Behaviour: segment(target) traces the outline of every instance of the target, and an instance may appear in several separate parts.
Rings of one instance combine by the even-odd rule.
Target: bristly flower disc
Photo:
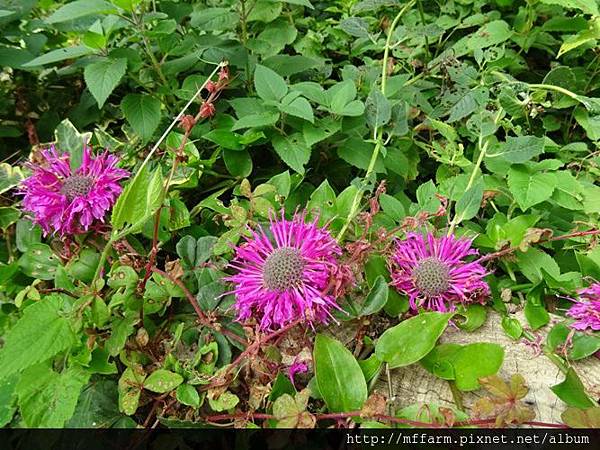
[[[338,308],[334,297],[327,292],[332,272],[337,265],[337,256],[341,254],[341,249],[328,231],[318,226],[316,221],[306,224],[305,215],[295,214],[292,220],[286,220],[282,214],[280,218],[271,218],[267,231],[260,227],[243,243],[236,248],[236,254],[230,266],[237,270],[236,274],[227,278],[234,286],[233,293],[236,299],[235,306],[239,321],[245,321],[252,317],[256,318],[262,330],[272,330],[283,326],[299,318],[305,318],[310,325],[316,322],[325,323],[331,318],[331,308]]]
[[[24,210],[32,214],[34,222],[40,225],[45,234],[54,233],[62,236],[85,233],[95,221],[103,222],[105,214],[113,205],[122,189],[118,182],[130,175],[128,171],[115,167],[119,161],[117,157],[106,152],[93,158],[88,147],[84,149],[81,166],[74,172],[70,169],[70,153],[59,153],[53,146],[49,149],[41,152],[45,160],[43,164],[29,164],[33,174],[22,182],[21,189]]]
[[[392,258],[392,284],[400,292],[406,294],[409,298],[410,305],[413,310],[423,309],[445,312],[454,310],[457,304],[466,304],[476,302],[482,302],[488,297],[490,292],[487,284],[483,279],[487,274],[486,270],[478,261],[471,262],[465,261],[466,257],[479,254],[476,250],[471,247],[471,239],[458,239],[453,236],[448,236],[437,238],[428,232],[426,240],[421,234],[409,233],[404,240],[397,241],[396,250]]]
[[[570,326],[574,329],[582,331],[588,329],[595,331],[600,331],[600,283],[593,283],[590,287],[582,289],[578,291],[579,297],[566,313],[566,315],[575,319],[575,320]]]

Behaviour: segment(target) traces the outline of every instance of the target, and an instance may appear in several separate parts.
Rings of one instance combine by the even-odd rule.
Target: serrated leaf
[[[280,105],[280,110],[285,113],[290,115],[304,119],[312,123],[314,122],[314,117],[312,108],[310,104],[306,99],[302,97],[298,97],[288,104],[284,105]]]
[[[371,89],[371,91],[365,103],[365,109],[367,122],[372,129],[378,128],[387,124],[391,118],[391,106],[389,101],[385,96],[378,88]]]
[[[362,38],[369,38],[368,24],[364,18],[358,17],[351,17],[341,21],[339,25],[342,30],[351,36]]]
[[[540,173],[532,171],[523,165],[515,165],[510,168],[508,174],[508,184],[509,188],[521,210],[525,211],[531,207],[543,202],[550,198],[558,182],[554,173]]]
[[[118,12],[114,5],[104,0],[78,0],[66,4],[62,6],[46,19],[46,22],[50,24],[60,23],[77,19],[91,15],[102,14],[110,14]]]
[[[93,53],[95,50],[83,45],[82,45],[56,49],[35,58],[22,65],[22,67],[34,67],[57,62],[69,59],[75,59],[79,57]]]
[[[63,152],[69,152],[69,162],[71,170],[75,172],[82,164],[84,148],[87,146],[90,141],[92,136],[92,132],[79,133],[79,132],[69,119],[65,119],[58,124],[55,130],[55,136],[57,147]]]
[[[285,96],[288,91],[287,85],[284,79],[273,70],[261,65],[257,65],[254,74],[254,82],[257,94],[264,100],[271,101],[279,101]]]
[[[62,428],[67,421],[71,418],[75,410],[82,387],[88,382],[90,374],[77,366],[70,367],[59,374],[45,364],[38,364],[27,369],[23,374],[17,386],[18,400],[20,411],[27,426],[34,428]]]
[[[3,378],[39,362],[45,361],[74,344],[75,340],[75,335],[68,320],[64,315],[65,299],[59,295],[49,295],[25,309],[23,316],[5,336],[5,343],[0,353],[0,378]]]
[[[289,136],[275,135],[272,140],[273,147],[281,159],[291,168],[300,174],[304,174],[305,170],[304,167],[310,158],[311,150],[305,142],[303,137],[300,133],[296,133]]]
[[[493,158],[498,157],[506,161],[513,163],[523,163],[545,152],[544,149],[545,140],[543,137],[527,136],[516,136],[518,137],[509,136],[505,142],[499,143],[491,149],[487,156],[489,158]]]
[[[149,95],[141,94],[129,94],[122,99],[121,108],[126,119],[137,134],[146,142],[150,139],[158,126],[160,122],[161,114],[161,104],[159,100]]]
[[[484,184],[482,179],[480,179],[464,193],[457,202],[455,208],[455,214],[454,223],[458,224],[466,220],[469,220],[476,216],[479,210],[483,198]]]
[[[127,68],[127,58],[118,58],[114,59],[108,58],[108,59],[91,64],[85,67],[84,72],[84,78],[88,88],[96,100],[99,108],[102,108],[107,99],[119,83],[126,72]]]

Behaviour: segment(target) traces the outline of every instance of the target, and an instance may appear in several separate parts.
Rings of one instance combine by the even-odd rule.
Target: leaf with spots
[[[159,369],[152,373],[144,382],[144,388],[153,392],[160,393],[165,393],[174,389],[183,382],[182,376],[176,373],[163,369]]]
[[[52,251],[48,245],[39,243],[30,246],[27,250],[21,257],[18,263],[22,271],[28,276],[43,280],[53,280],[55,276],[57,268],[60,266],[60,262],[57,256]]]

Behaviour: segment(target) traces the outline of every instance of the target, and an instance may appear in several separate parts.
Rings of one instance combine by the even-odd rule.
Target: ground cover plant
[[[583,384],[576,363],[596,364],[600,348],[599,143],[600,137],[600,11],[596,0],[408,0],[226,0],[204,1],[150,0],[0,0],[0,149],[0,229],[0,425],[14,427],[188,427],[212,425],[242,427],[554,426],[600,427],[600,364],[594,386]],[[562,380],[548,388],[562,414],[560,421],[544,424],[525,400],[533,374],[501,372],[507,351],[525,342],[558,368]],[[409,404],[394,392],[394,374],[422,368],[451,387],[453,404]],[[443,341],[449,332],[471,334],[495,319],[512,341],[508,346],[489,340],[462,345]],[[464,401],[473,391],[479,394],[476,402]]]

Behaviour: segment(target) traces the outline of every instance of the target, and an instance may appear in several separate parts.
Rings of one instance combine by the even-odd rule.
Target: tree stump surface
[[[529,390],[527,395],[523,400],[537,413],[534,420],[552,423],[562,423],[561,414],[568,406],[551,391],[550,387],[564,381],[564,374],[542,353],[537,351],[523,339],[516,341],[507,336],[501,325],[501,316],[493,311],[489,311],[487,320],[480,328],[470,333],[450,325],[440,339],[439,343],[468,344],[478,342],[486,342],[499,344],[504,348],[505,354],[503,363],[497,374],[507,382],[512,375],[518,373],[522,375]],[[432,375],[418,363],[409,366],[390,370],[395,408],[401,408],[417,403],[433,403],[447,407],[456,407],[448,382]],[[600,359],[593,356],[573,362],[573,366],[591,397],[600,400]],[[462,393],[464,406],[468,411],[477,399],[487,395],[486,391],[480,389],[476,391]],[[389,397],[388,379],[383,370],[374,390]],[[552,323],[533,334],[540,335],[542,346],[553,323],[561,319],[552,315]],[[342,334],[346,343],[350,343],[355,337],[353,327],[348,327]],[[527,324],[523,311],[519,311],[511,316],[518,319],[522,325]]]

